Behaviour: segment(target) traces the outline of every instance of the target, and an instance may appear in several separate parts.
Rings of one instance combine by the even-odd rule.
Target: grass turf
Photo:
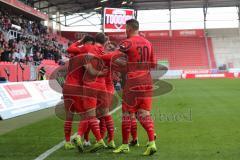
[[[155,120],[155,128],[157,135],[157,142],[158,152],[154,155],[150,157],[144,157],[140,155],[146,150],[144,146],[148,140],[146,134],[140,125],[138,128],[140,147],[131,148],[131,153],[118,155],[112,153],[112,149],[92,154],[88,153],[79,154],[76,150],[66,151],[63,148],[55,152],[46,159],[51,160],[59,160],[96,159],[100,160],[111,159],[121,160],[130,159],[154,159],[177,160],[200,160],[204,159],[213,160],[240,160],[240,130],[239,126],[240,122],[240,79],[219,79],[213,80],[207,79],[205,80],[168,80],[174,87],[173,91],[165,95],[154,98],[154,103],[152,115]],[[33,159],[45,151],[63,140],[63,122],[54,116],[10,132],[0,136],[0,159],[12,160],[19,159]],[[121,130],[120,115],[121,111],[117,111],[114,115],[116,130],[115,140],[117,145],[121,145]]]

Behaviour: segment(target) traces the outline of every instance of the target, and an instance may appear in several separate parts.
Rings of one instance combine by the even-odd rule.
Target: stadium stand
[[[207,55],[205,47],[205,39],[203,38],[192,38],[187,37],[189,38],[163,38],[155,40],[151,39],[150,39],[155,47],[155,50],[158,61],[167,61],[169,69],[208,69],[209,67]],[[213,64],[215,62],[212,47],[211,48],[211,60]],[[209,37],[208,42],[211,47],[211,40]],[[214,64],[213,68],[216,67]]]
[[[36,79],[37,76],[32,77],[30,72],[31,68],[37,73],[38,71],[38,67],[43,61],[43,65],[49,68],[48,66],[56,66],[63,63],[62,61],[62,57],[65,57],[66,49],[68,43],[67,39],[53,33],[49,33],[46,26],[41,24],[40,20],[36,20],[28,19],[25,15],[21,14],[17,14],[10,10],[6,9],[6,7],[0,7],[0,71],[0,77],[5,77],[10,81],[15,82],[15,81],[32,80]],[[7,72],[9,72],[9,77],[7,78]]]
[[[240,68],[240,60],[239,62],[240,57],[239,53],[240,49],[240,45],[239,30],[237,29],[232,28],[230,29],[209,29],[208,32],[209,36],[212,37],[213,47],[215,57],[217,65],[217,67],[221,67],[226,66],[226,68]]]

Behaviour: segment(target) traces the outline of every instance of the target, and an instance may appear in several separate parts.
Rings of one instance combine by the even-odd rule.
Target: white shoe
[[[83,145],[84,147],[88,147],[91,146],[91,142],[89,141],[84,140]]]

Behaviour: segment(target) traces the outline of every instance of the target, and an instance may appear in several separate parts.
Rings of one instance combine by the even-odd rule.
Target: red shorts
[[[64,96],[64,103],[65,111],[67,112],[69,111],[73,113],[75,112],[79,113],[82,107],[81,97],[75,96]]]
[[[125,112],[135,113],[140,109],[146,110],[147,111],[151,111],[152,105],[152,98],[150,97],[148,98],[144,98],[138,99],[136,100],[136,104],[133,106],[128,105],[124,100],[122,103],[122,111]]]
[[[69,111],[80,113],[85,113],[88,111],[90,111],[95,109],[98,107],[109,107],[111,103],[112,99],[112,94],[108,93],[106,89],[106,86],[98,83],[96,86],[96,83],[85,83],[83,87],[82,87],[79,89],[83,91],[78,93],[77,94],[78,90],[74,91],[75,87],[73,86],[68,86],[67,91],[68,94],[70,89],[70,93],[72,94],[76,93],[76,97],[75,95],[64,95],[64,97],[65,109]],[[72,90],[73,93],[71,93]]]
[[[152,105],[152,86],[150,85],[139,85],[139,86],[130,89],[132,89],[136,90],[134,91],[128,91],[131,90],[127,88],[127,89],[125,88],[123,92],[123,96],[122,109],[123,112],[129,112],[134,113],[138,111],[140,109],[146,110],[147,111],[151,111]]]
[[[83,94],[84,96],[82,98],[82,103],[85,109],[93,109],[99,107],[107,107],[108,104],[107,103],[108,95],[106,91],[106,86],[104,85],[97,85],[97,86],[94,84],[85,84],[83,90]]]

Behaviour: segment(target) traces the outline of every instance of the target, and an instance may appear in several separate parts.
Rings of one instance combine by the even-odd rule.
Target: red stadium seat
[[[188,38],[190,37],[177,37],[173,38],[166,38],[154,39],[149,39],[153,44],[157,59],[161,61],[168,61],[169,65],[169,69],[207,69],[209,68],[208,59],[207,53],[205,45],[205,40],[204,38],[194,37]],[[211,39],[209,37],[208,41],[210,54],[213,69],[216,66],[213,51]]]

